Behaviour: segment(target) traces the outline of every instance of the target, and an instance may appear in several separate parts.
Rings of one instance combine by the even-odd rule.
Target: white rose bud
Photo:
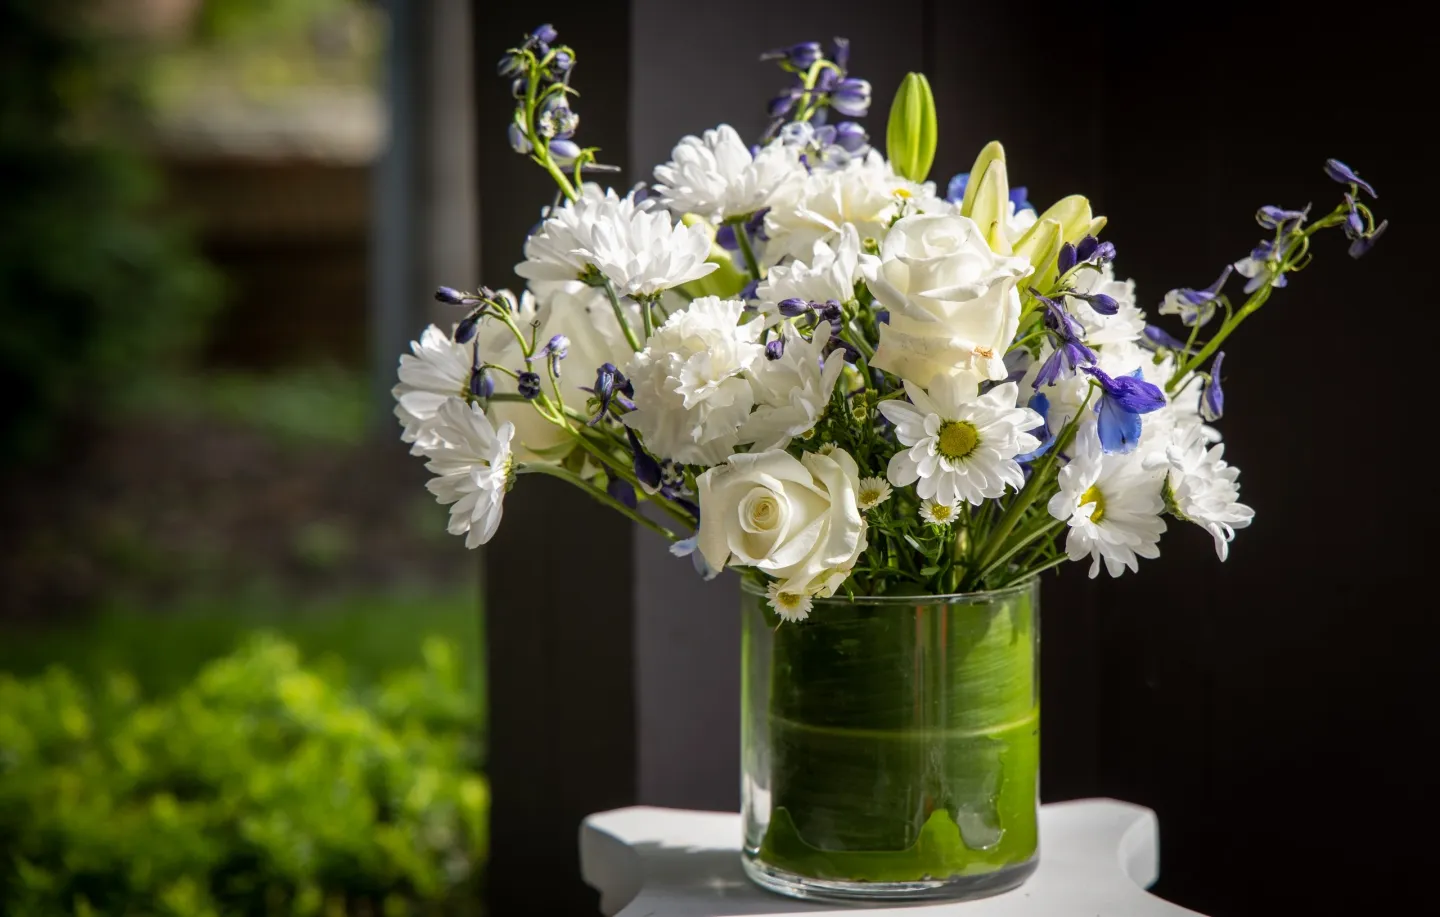
[[[780,592],[830,597],[846,578],[866,546],[866,524],[856,502],[860,476],[854,458],[839,448],[827,455],[807,452],[801,461],[780,450],[731,455],[725,464],[709,469],[697,479],[701,512],[698,546],[709,566],[719,570],[729,563],[753,566],[780,580]]]
[[[1017,285],[1032,269],[1027,259],[995,255],[972,219],[950,214],[922,214],[900,219],[886,234],[878,261],[870,258],[866,267],[867,284],[881,305],[890,312],[888,324],[881,324],[879,346],[871,365],[926,387],[936,375],[973,374],[981,379],[1002,380],[1007,374],[1003,357],[1017,330],[1021,305]]]

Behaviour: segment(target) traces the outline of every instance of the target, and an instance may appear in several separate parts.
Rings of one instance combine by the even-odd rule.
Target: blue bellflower
[[[1232,272],[1232,266],[1227,265],[1221,275],[1207,288],[1200,290],[1181,288],[1172,290],[1167,294],[1159,310],[1160,314],[1175,314],[1180,316],[1183,324],[1189,327],[1204,326],[1213,318],[1221,291]]]
[[[849,117],[862,117],[867,114],[871,103],[872,92],[870,83],[863,79],[848,77],[839,81],[830,94],[830,105],[838,112]]]
[[[1147,324],[1143,331],[1143,338],[1139,343],[1149,349],[1166,349],[1181,353],[1189,352],[1184,342],[1173,336],[1157,325]]]
[[[1141,415],[1157,410],[1165,405],[1164,393],[1156,386],[1143,380],[1139,367],[1127,375],[1112,377],[1095,367],[1086,367],[1084,371],[1093,377],[1101,386],[1101,396],[1095,409],[1097,414],[1097,430],[1102,450],[1107,453],[1130,453],[1138,445],[1142,428]]]
[[[662,486],[662,471],[660,463],[646,451],[633,430],[626,426],[626,433],[633,456],[633,471],[642,488],[646,493],[653,494],[659,492]]]
[[[1257,221],[1262,228],[1280,230],[1286,233],[1298,230],[1308,216],[1309,206],[1302,210],[1288,210],[1270,205],[1265,205],[1258,210],[1256,216]]]

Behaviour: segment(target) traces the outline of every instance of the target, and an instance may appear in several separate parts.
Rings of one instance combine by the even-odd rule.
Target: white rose
[[[935,376],[973,373],[983,379],[1002,380],[1007,374],[1003,358],[1017,330],[1020,308],[1018,282],[1033,270],[1026,258],[998,256],[988,246],[978,226],[968,218],[951,214],[923,214],[899,219],[885,237],[878,261],[867,264],[867,283],[880,304],[890,312],[888,324],[881,324],[879,347],[871,365],[926,387]]]
[[[800,595],[833,596],[866,546],[866,525],[857,505],[859,470],[852,456],[838,448],[827,455],[807,452],[801,461],[781,450],[731,455],[725,464],[709,469],[697,478],[701,515],[697,543],[706,561],[717,571],[729,563],[753,566],[780,580],[779,591]]]

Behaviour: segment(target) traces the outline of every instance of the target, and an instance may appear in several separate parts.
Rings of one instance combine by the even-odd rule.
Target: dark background
[[[866,125],[881,148],[888,103],[905,70],[927,71],[939,105],[940,148],[931,178],[942,184],[993,137],[1005,142],[1012,176],[1040,207],[1072,191],[1088,194],[1152,318],[1167,288],[1205,285],[1260,238],[1251,214],[1262,203],[1329,210],[1341,193],[1320,171],[1326,157],[1344,159],[1376,186],[1390,232],[1365,261],[1351,262],[1338,235],[1321,237],[1314,261],[1226,346],[1226,457],[1244,470],[1242,498],[1258,512],[1223,566],[1200,528],[1172,523],[1162,558],[1117,581],[1087,581],[1079,564],[1045,587],[1043,799],[1113,796],[1155,808],[1163,831],[1159,895],[1209,915],[1411,913],[1431,851],[1419,840],[1431,798],[1433,599],[1427,588],[1429,474],[1425,467],[1432,335],[1433,87],[1428,33],[1404,11],[1373,3],[1331,12],[1317,5],[1091,3],[789,2],[750,0],[708,5],[637,0],[626,3],[481,4],[475,22],[483,281],[506,285],[549,180],[502,144],[510,103],[491,65],[542,14],[577,48],[582,141],[628,169],[617,188],[644,179],[679,137],[726,120],[753,138],[782,75],[755,58],[768,47],[843,34],[853,40],[852,73],[873,81],[876,101]],[[559,495],[528,484],[513,494],[505,528],[489,553],[494,833],[490,886],[495,913],[514,913],[541,882],[577,913],[593,912],[594,896],[575,881],[574,827],[586,812],[633,802],[719,808],[737,806],[735,584],[705,585],[620,521],[565,503],[584,530],[570,535],[545,522]],[[581,558],[561,583],[544,555]]]

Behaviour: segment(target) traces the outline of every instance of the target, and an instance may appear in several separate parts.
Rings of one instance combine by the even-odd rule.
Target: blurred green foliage
[[[101,405],[128,386],[180,357],[200,336],[217,297],[217,281],[183,232],[159,213],[157,170],[125,142],[119,126],[136,108],[138,69],[124,66],[118,46],[85,33],[85,4],[76,0],[10,0],[0,5],[0,172],[6,179],[0,202],[0,389],[7,394],[7,409],[0,418],[0,461],[39,455],[67,419]]]
[[[448,914],[474,911],[476,867],[483,860],[488,794],[477,766],[479,711],[474,695],[463,688],[457,649],[439,638],[425,641],[422,665],[390,673],[367,689],[355,688],[337,662],[306,668],[295,645],[263,634],[234,654],[207,664],[191,682],[164,700],[146,700],[132,675],[111,675],[96,691],[59,666],[27,681],[0,674],[0,851],[0,912],[10,917],[51,917],[55,915],[237,915]]]

